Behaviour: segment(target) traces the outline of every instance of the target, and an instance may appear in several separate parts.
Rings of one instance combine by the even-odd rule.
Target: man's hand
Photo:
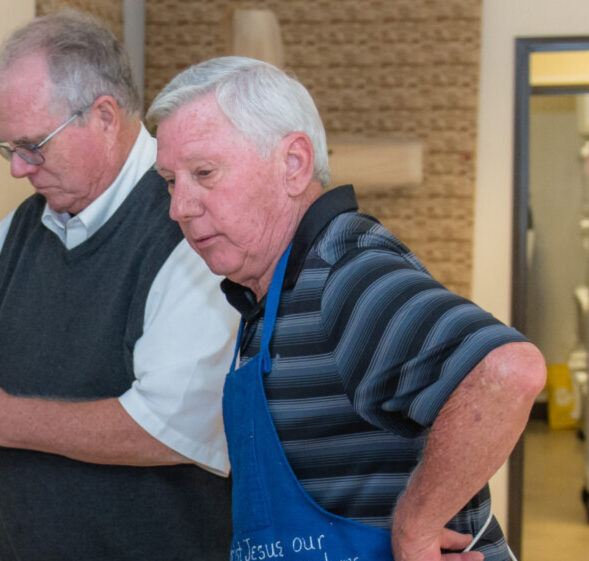
[[[460,551],[470,543],[466,536],[459,540],[456,534],[442,529],[487,482],[509,455],[525,427],[534,398],[543,388],[545,381],[545,364],[541,354],[531,343],[509,343],[493,350],[464,378],[441,409],[430,430],[422,458],[411,475],[407,488],[396,504],[392,524],[392,545],[396,561],[481,561],[482,555],[476,552],[441,554],[442,549]]]
[[[459,533],[445,528],[438,534],[430,536],[424,535],[413,537],[395,531],[395,527],[393,524],[392,541],[392,548],[395,561],[481,561],[485,558],[482,553],[473,551],[458,553],[448,553],[442,554],[442,550],[461,551],[470,544],[473,539],[472,535]]]

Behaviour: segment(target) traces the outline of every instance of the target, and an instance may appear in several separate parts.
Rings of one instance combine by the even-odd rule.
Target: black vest
[[[46,201],[36,194],[23,203],[15,213],[0,258],[0,387],[11,394],[78,400],[115,397],[126,391],[133,381],[133,347],[142,333],[146,298],[155,276],[182,237],[178,226],[168,218],[169,199],[164,182],[150,170],[105,225],[83,244],[69,250],[39,221]],[[164,561],[227,560],[231,540],[230,482],[191,465],[149,467],[105,466],[74,461],[61,456],[17,449],[0,448],[0,561]]]

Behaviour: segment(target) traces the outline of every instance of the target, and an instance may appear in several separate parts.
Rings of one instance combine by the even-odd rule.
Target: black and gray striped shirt
[[[264,381],[270,410],[289,462],[305,490],[325,510],[381,528],[390,528],[391,513],[421,455],[430,425],[453,390],[487,353],[505,343],[526,340],[521,334],[496,320],[471,302],[452,293],[435,281],[409,250],[373,218],[359,213],[351,186],[327,192],[311,206],[296,233],[288,265],[271,347],[274,368]],[[250,291],[225,279],[222,285],[230,302],[240,310],[246,323],[241,343],[242,365],[258,352],[261,339],[264,300],[258,304]],[[487,487],[479,492],[451,522],[452,529],[475,534],[486,518],[491,504]],[[480,542],[487,561],[508,559],[502,534],[495,521]]]

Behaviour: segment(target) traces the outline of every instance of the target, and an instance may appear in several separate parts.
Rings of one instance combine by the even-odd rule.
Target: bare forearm
[[[182,463],[189,461],[151,436],[131,418],[115,398],[94,401],[74,402],[10,396],[0,391],[0,446],[34,450],[66,456],[77,460],[94,463],[126,465],[160,465]]]
[[[402,543],[405,535],[410,541],[420,535],[435,535],[483,486],[508,457],[525,426],[535,397],[544,384],[543,358],[531,344],[514,343],[495,350],[476,367],[459,386],[442,409],[431,430],[422,460],[412,476],[409,484],[394,513],[393,530]]]

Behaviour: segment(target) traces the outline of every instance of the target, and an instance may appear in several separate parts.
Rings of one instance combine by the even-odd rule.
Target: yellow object
[[[574,397],[569,368],[567,364],[556,364],[547,366],[548,419],[549,425],[551,429],[575,428],[579,427],[579,421],[571,415],[574,409]]]

